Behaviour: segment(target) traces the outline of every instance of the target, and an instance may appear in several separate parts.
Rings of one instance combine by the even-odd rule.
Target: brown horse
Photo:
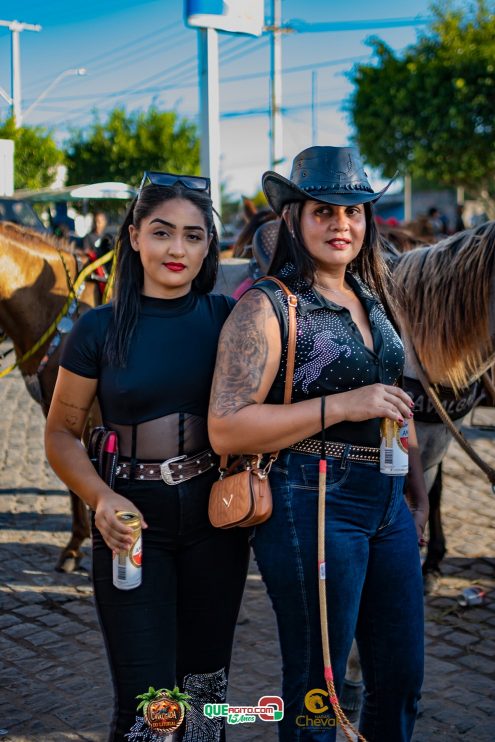
[[[50,326],[63,307],[69,294],[68,281],[75,282],[79,267],[70,243],[6,222],[0,222],[0,326],[13,343],[16,357],[20,359],[32,348]],[[57,375],[61,344],[56,345],[51,341],[58,334],[55,327],[49,339],[29,358],[18,365],[30,395],[40,404],[45,417],[48,411]],[[71,493],[72,533],[69,541],[62,551],[56,568],[60,571],[72,571],[79,563],[81,557],[80,546],[89,535],[89,527],[86,506],[74,493]],[[86,281],[81,290],[74,318],[100,303],[100,293],[94,281]],[[49,359],[44,359],[48,351]]]

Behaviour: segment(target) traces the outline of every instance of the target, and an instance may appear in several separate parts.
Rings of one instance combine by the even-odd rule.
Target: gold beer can
[[[119,520],[127,526],[131,527],[132,531],[133,542],[129,549],[113,555],[113,584],[117,589],[128,590],[133,589],[139,586],[142,581],[142,531],[140,518],[136,513],[125,511],[119,511],[115,514]]]
[[[406,419],[402,425],[397,422],[383,417],[380,427],[381,434],[380,453],[380,472],[389,475],[404,475],[408,473],[408,422]]]

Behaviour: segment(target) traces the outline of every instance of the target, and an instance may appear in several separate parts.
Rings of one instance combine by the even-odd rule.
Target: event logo
[[[296,716],[296,725],[301,728],[315,727],[320,728],[334,728],[336,724],[335,716],[324,713],[330,710],[328,699],[329,695],[327,691],[320,688],[316,688],[307,692],[304,699],[304,703],[307,710],[312,716],[307,713]]]
[[[318,714],[323,713],[329,709],[329,706],[325,704],[324,697],[328,698],[328,692],[324,690],[316,688],[310,691],[306,694],[304,701],[306,707],[311,713]]]
[[[282,699],[278,696],[265,696],[260,698],[256,706],[231,706],[228,704],[205,704],[203,708],[203,713],[207,718],[222,717],[226,718],[226,722],[230,724],[251,723],[256,721],[257,716],[261,721],[273,722],[277,722],[283,719],[284,713],[284,704]]]

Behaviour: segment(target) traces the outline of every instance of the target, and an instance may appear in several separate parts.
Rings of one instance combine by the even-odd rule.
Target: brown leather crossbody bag
[[[214,483],[210,494],[208,514],[212,525],[219,528],[246,527],[258,525],[269,519],[272,512],[272,497],[268,475],[272,465],[278,456],[278,452],[270,453],[266,466],[260,466],[264,454],[237,456],[234,462],[228,465],[228,455],[222,455],[220,463],[220,479]],[[283,282],[271,275],[260,280],[271,280],[281,288],[287,297],[288,305],[288,339],[287,362],[284,395],[284,404],[290,404],[292,396],[292,387],[294,371],[296,336],[296,315],[297,297],[289,291]]]

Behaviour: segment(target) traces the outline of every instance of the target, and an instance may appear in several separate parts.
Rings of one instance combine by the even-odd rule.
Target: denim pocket
[[[275,462],[272,466],[270,471],[274,473],[280,474],[284,476],[288,476],[288,469],[282,465],[277,462]]]
[[[314,490],[319,488],[319,460],[315,460],[314,462],[300,465],[300,469],[301,481],[293,483],[293,486],[303,489]],[[339,461],[331,462],[327,461],[327,470],[326,479],[327,485],[340,486],[344,484],[349,475],[351,467],[348,461],[342,467]]]

